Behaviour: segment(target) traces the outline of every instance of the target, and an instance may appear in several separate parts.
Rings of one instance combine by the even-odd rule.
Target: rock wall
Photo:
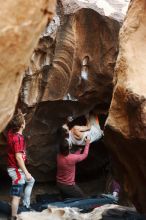
[[[29,167],[37,180],[40,181],[54,180],[56,171],[56,155],[59,143],[59,131],[61,126],[66,120],[68,116],[76,117],[85,114],[95,107],[98,114],[103,114],[103,118],[107,114],[111,99],[113,87],[113,76],[114,68],[118,51],[118,36],[120,24],[115,20],[102,16],[92,9],[82,9],[72,14],[65,15],[61,7],[57,10],[58,14],[53,18],[54,27],[52,31],[51,27],[51,23],[46,29],[39,42],[38,46],[35,50],[31,59],[31,63],[25,75],[18,105],[27,113],[27,120],[28,124],[25,133],[27,140],[28,152],[30,159]],[[103,144],[94,146],[89,156],[90,159],[83,163],[79,172],[86,176],[91,173],[91,169],[96,174],[103,164],[107,163],[107,154]],[[83,80],[81,72],[83,56],[89,56],[88,76],[87,80]],[[91,158],[94,159],[88,171],[84,168],[89,162]]]
[[[114,82],[115,80],[115,86],[112,100],[109,115],[106,124],[105,134],[106,140],[114,159],[114,167],[118,170],[117,176],[127,194],[139,211],[146,213],[146,188],[145,190],[146,174],[145,170],[146,164],[146,149],[145,151],[146,143],[146,72],[146,46],[145,42],[146,38],[146,1],[132,0],[128,13],[120,32],[120,48],[117,62],[116,64]]]
[[[0,103],[1,107],[0,112],[0,131],[3,130],[11,118],[13,114],[18,97],[24,73],[23,73],[28,63],[34,49],[38,41],[40,35],[48,20],[50,20],[55,10],[55,0],[38,0],[37,2],[33,0],[28,1],[24,1],[20,0],[16,1],[1,1],[0,26],[0,55],[1,59],[0,64],[1,68],[0,73]]]
[[[85,102],[95,98],[97,103],[109,106],[111,98],[113,83],[112,85],[113,71],[118,51],[118,34],[120,26],[118,22],[100,15],[96,12],[90,9],[82,9],[74,14],[68,15],[62,14],[56,15],[56,20],[53,21],[56,28],[50,33],[52,31],[45,32],[39,42],[38,46],[35,50],[31,60],[31,64],[26,72],[21,92],[21,96],[20,98],[22,103],[29,107],[35,107],[40,102],[59,100],[68,100]],[[87,83],[81,79],[81,65],[83,58],[88,55],[90,60],[89,62]],[[50,31],[50,25],[46,28]],[[107,113],[108,107],[105,110]]]

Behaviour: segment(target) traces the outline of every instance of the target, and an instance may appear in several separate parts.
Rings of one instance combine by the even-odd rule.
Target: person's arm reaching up
[[[74,152],[74,154],[79,155],[81,154],[82,149],[81,148],[79,149],[78,150]]]
[[[87,139],[85,147],[83,153],[78,155],[77,154],[73,155],[73,159],[77,162],[79,162],[85,159],[88,155],[90,143],[89,139]]]

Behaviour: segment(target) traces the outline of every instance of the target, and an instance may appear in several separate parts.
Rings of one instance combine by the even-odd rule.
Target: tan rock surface
[[[58,26],[54,34],[46,35],[40,40],[38,48],[36,48],[31,64],[28,71],[26,71],[26,76],[24,79],[24,83],[21,94],[21,101],[29,107],[35,106],[39,101],[52,101],[61,99],[66,100],[71,100],[88,101],[90,97],[96,99],[100,105],[109,105],[111,98],[112,90],[113,84],[112,86],[113,72],[118,50],[118,35],[120,26],[118,22],[100,15],[96,12],[90,9],[83,9],[74,14],[68,15],[62,15],[61,20],[61,27]],[[81,66],[83,57],[87,55],[90,57],[89,64],[89,76],[86,83],[81,80]],[[55,34],[57,38],[53,38]],[[87,84],[84,87],[83,84]]]
[[[116,66],[115,75],[115,87],[108,119],[106,123],[106,128],[105,132],[108,146],[109,146],[115,160],[115,167],[117,167],[119,180],[120,180],[125,190],[139,211],[146,213],[146,191],[145,187],[146,175],[145,169],[146,165],[146,149],[145,151],[146,143],[146,61],[146,47],[145,43],[146,37],[146,4],[145,0],[140,1],[136,0],[133,0],[129,9],[126,19],[120,32],[120,49]]]
[[[55,0],[40,0],[36,1],[32,0],[28,1],[24,1],[20,0],[16,1],[4,1],[0,1],[1,6],[0,19],[0,58],[1,56],[0,65],[1,68],[0,73],[0,107],[1,105],[0,114],[0,130],[2,130],[7,124],[13,114],[18,97],[19,92],[23,76],[23,72],[27,65],[41,33],[48,20],[52,17],[55,9]]]
[[[116,213],[117,215],[116,214],[117,219],[122,219],[124,220],[124,212],[125,214],[132,211],[136,211],[132,208],[124,207],[116,205],[103,205],[103,206],[96,208],[92,211],[93,212],[83,214],[79,212],[79,209],[75,208],[68,208],[70,207],[61,208],[50,206],[45,210],[40,213],[34,212],[27,213],[23,213],[19,215],[18,220],[53,220],[51,219],[60,220],[75,220],[73,219],[80,220],[102,220],[102,219],[106,218],[107,220],[111,220],[112,218],[110,211]],[[133,216],[133,217],[135,220],[139,218],[137,218]],[[121,218],[121,213],[123,213],[123,215]],[[116,219],[115,217],[114,215],[114,219]],[[119,210],[119,214],[118,212]],[[103,217],[104,214],[104,218]]]

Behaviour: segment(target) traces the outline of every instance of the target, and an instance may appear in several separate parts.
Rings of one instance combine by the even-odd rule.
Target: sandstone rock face
[[[119,25],[118,23],[114,21],[101,16],[92,10],[88,9],[83,9],[73,15],[65,15],[62,28],[59,32],[56,40],[57,42],[53,61],[52,66],[49,71],[47,80],[43,96],[42,101],[54,100],[59,99],[63,99],[66,93],[77,100],[84,96],[84,102],[86,98],[85,93],[91,94],[92,98],[94,95],[93,93],[97,93],[95,97],[106,101],[97,91],[98,87],[99,78],[104,78],[108,85],[105,86],[101,85],[99,90],[105,94],[112,89],[112,84],[113,70],[118,49],[117,38],[118,37]],[[89,56],[89,62],[88,77],[86,85],[85,84],[86,89],[84,89],[82,83],[86,80],[81,81],[81,66],[82,60],[85,56]],[[99,30],[101,30],[100,35]]]
[[[146,39],[146,2],[144,1],[133,0],[131,4],[126,18],[120,33],[120,49],[115,71],[115,86],[109,114],[106,124],[105,135],[106,139],[114,158],[114,164],[118,171],[117,175],[125,190],[139,211],[146,213],[146,191],[145,187],[146,175],[145,169],[146,165],[146,153],[145,149],[146,145],[146,61],[145,63],[146,55],[145,41]]]
[[[22,88],[21,97],[22,102],[26,104],[29,107],[33,107],[39,102],[59,100],[85,101],[92,97],[96,98],[100,104],[104,102],[108,105],[110,102],[112,91],[112,85],[113,71],[118,50],[118,42],[119,22],[103,17],[91,9],[83,9],[74,14],[68,15],[64,15],[61,18],[61,25],[58,29],[59,21],[53,34],[45,34],[42,40],[40,40],[39,45],[36,49],[31,60],[32,61],[28,71],[26,71],[26,76],[24,79],[24,84]],[[84,56],[89,56],[89,63],[87,83],[81,80],[81,66]],[[101,83],[105,77],[105,82]],[[55,34],[57,38],[53,38]]]
[[[20,0],[16,1],[1,1],[0,26],[0,53],[1,59],[0,64],[1,68],[0,73],[0,103],[1,107],[0,112],[0,131],[3,130],[11,118],[13,114],[16,105],[21,84],[23,77],[23,73],[28,63],[34,49],[38,41],[38,39],[43,29],[47,22],[52,16],[55,10],[55,0],[43,0],[33,1],[35,0],[25,1]]]
[[[27,139],[28,153],[30,158],[30,162],[29,166],[35,178],[39,181],[55,180],[56,166],[56,155],[59,143],[59,133],[61,125],[65,122],[68,116],[76,117],[85,114],[95,107],[98,114],[107,114],[111,99],[113,86],[112,82],[115,63],[118,51],[118,35],[120,26],[118,22],[109,18],[102,16],[91,9],[82,9],[72,14],[64,14],[62,10],[55,16],[53,20],[54,25],[51,29],[51,24],[47,27],[46,32],[42,35],[38,46],[35,50],[29,68],[26,73],[21,90],[20,100],[18,104],[27,113],[27,119],[28,123],[25,133]],[[80,166],[79,173],[86,176],[90,175],[91,171],[97,173],[101,166],[107,162],[107,154],[103,144],[94,146],[89,154],[89,159]],[[85,56],[89,56],[89,64],[87,76],[87,81],[82,77],[81,68],[82,61]],[[89,170],[86,169],[90,160],[93,161]]]

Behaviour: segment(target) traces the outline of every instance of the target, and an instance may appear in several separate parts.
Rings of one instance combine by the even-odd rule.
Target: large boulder
[[[146,213],[146,187],[145,189],[146,174],[145,170],[146,164],[146,102],[146,46],[145,42],[146,36],[146,13],[145,0],[137,1],[139,0],[133,0],[130,6],[125,20],[120,32],[120,48],[116,66],[114,79],[115,83],[115,86],[109,114],[106,124],[105,135],[107,143],[113,156],[114,166],[117,171],[116,174],[124,189],[139,211]]]
[[[29,60],[36,45],[38,41],[40,35],[48,20],[50,20],[55,10],[55,0],[37,0],[39,1],[32,0],[28,1],[18,0],[12,1],[1,1],[0,26],[0,55],[1,59],[0,63],[1,67],[0,74],[0,127],[0,131],[3,130],[11,118],[13,114],[18,97],[25,69],[28,65]]]
[[[41,212],[29,212],[23,213],[18,216],[18,220],[39,220],[39,219],[43,220],[47,219],[68,220],[74,220],[72,219],[81,220],[89,220],[87,219],[94,220],[105,220],[103,219],[109,220],[113,219],[122,220],[129,219],[140,220],[138,219],[144,220],[146,216],[142,216],[138,214],[134,208],[130,208],[122,206],[111,204],[112,205],[108,204],[100,207],[96,208],[91,212],[85,213],[81,213],[79,209],[74,207],[72,208],[69,207],[61,208],[53,206],[49,206],[48,209],[44,210]]]

